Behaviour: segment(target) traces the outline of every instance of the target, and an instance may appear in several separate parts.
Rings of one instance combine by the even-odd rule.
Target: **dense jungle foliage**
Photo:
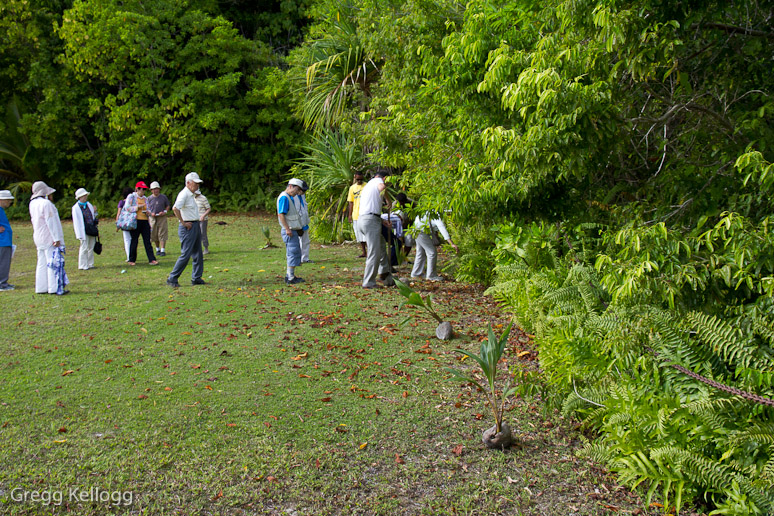
[[[2,101],[14,101],[0,141],[15,144],[16,161],[5,152],[2,167],[27,180],[40,177],[110,195],[135,177],[172,179],[191,167],[210,177],[224,209],[250,209],[267,203],[284,173],[299,173],[311,183],[310,204],[319,213],[341,220],[341,193],[357,167],[387,166],[397,173],[393,181],[419,202],[420,209],[444,212],[461,250],[451,267],[457,278],[483,282],[535,339],[540,351],[541,373],[534,379],[564,412],[580,418],[590,431],[586,455],[604,461],[629,485],[640,485],[670,510],[694,501],[713,514],[773,514],[774,510],[774,322],[773,153],[774,5],[764,1],[563,0],[469,1],[326,0],[275,3],[131,1],[29,2],[10,0],[0,10]],[[318,218],[316,228],[334,237],[336,224]]]

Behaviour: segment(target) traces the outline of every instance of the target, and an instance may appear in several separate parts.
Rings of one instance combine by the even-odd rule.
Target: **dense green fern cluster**
[[[692,500],[705,500],[716,514],[774,514],[774,408],[742,397],[735,389],[774,400],[774,309],[766,276],[774,270],[765,260],[768,228],[727,213],[709,231],[700,227],[684,235],[663,226],[603,230],[590,240],[584,227],[553,232],[506,228],[498,242],[501,263],[495,284],[488,292],[509,308],[520,325],[534,334],[540,354],[542,379],[561,402],[563,412],[577,416],[599,436],[584,449],[584,454],[607,463],[630,486],[647,486],[647,500],[658,494],[666,508],[679,507]]]

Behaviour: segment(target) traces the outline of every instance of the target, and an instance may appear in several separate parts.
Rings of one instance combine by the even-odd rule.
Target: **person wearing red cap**
[[[135,186],[135,191],[128,195],[125,204],[125,209],[132,212],[136,212],[137,216],[137,227],[130,231],[131,237],[129,256],[129,265],[133,266],[136,264],[137,252],[137,248],[140,236],[142,237],[146,253],[148,260],[151,265],[157,265],[158,263],[154,254],[150,236],[150,226],[147,205],[147,199],[144,195],[148,188],[144,181],[138,181]]]

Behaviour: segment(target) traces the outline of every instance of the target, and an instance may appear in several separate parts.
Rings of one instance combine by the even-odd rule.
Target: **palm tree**
[[[41,179],[41,173],[36,161],[36,150],[31,146],[27,137],[19,130],[21,125],[21,116],[17,101],[14,97],[9,103],[6,109],[5,126],[5,132],[0,135],[0,176],[4,181],[13,181],[8,187],[14,195],[18,197],[18,192],[30,190],[33,182]]]
[[[299,174],[308,179],[310,186],[310,194],[309,199],[310,207],[322,217],[332,221],[334,234],[340,234],[345,220],[347,197],[348,190],[353,181],[354,173],[363,158],[361,149],[353,141],[349,141],[339,133],[324,129],[311,138],[311,142],[303,146],[304,154],[298,161]]]
[[[305,97],[302,107],[302,114],[305,126],[315,131],[337,126],[347,106],[348,100],[358,91],[362,92],[366,97],[370,96],[370,86],[378,76],[379,68],[372,58],[368,56],[364,46],[359,40],[356,25],[352,19],[353,8],[348,6],[335,6],[335,13],[328,21],[327,25],[319,28],[321,35],[306,46],[302,63],[305,70]]]

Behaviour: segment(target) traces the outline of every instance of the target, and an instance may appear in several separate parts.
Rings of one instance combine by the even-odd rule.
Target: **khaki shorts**
[[[167,215],[156,217],[150,217],[151,235],[151,242],[164,242],[168,241],[168,219]]]

